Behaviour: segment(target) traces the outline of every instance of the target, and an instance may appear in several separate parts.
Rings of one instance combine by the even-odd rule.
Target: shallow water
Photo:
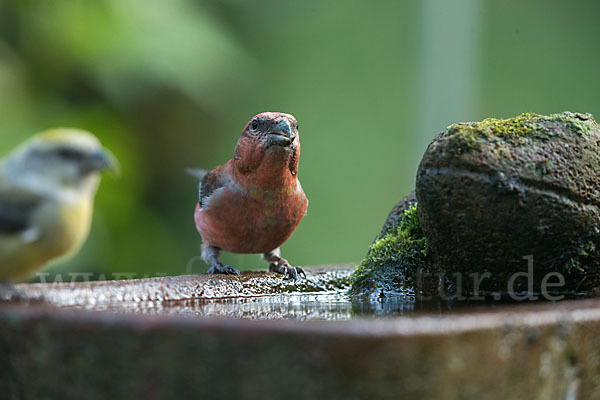
[[[432,315],[488,310],[509,304],[523,304],[531,301],[515,301],[507,296],[489,297],[485,300],[445,300],[441,298],[426,300],[417,297],[413,291],[389,292],[378,291],[369,296],[349,296],[346,279],[353,269],[327,267],[323,268],[312,268],[307,279],[292,281],[264,272],[248,272],[239,277],[194,275],[135,280],[86,282],[76,283],[27,284],[15,286],[21,300],[32,301],[60,308],[119,313],[178,315],[189,317],[203,316],[233,318],[311,320],[347,320],[359,318],[411,316],[427,314]]]
[[[483,301],[433,300],[418,300],[412,295],[400,295],[389,296],[384,299],[371,299],[367,297],[352,297],[340,290],[336,291],[309,293],[294,293],[252,297],[211,300],[202,299],[181,301],[155,302],[150,301],[71,306],[63,308],[120,313],[179,315],[191,317],[214,317],[260,319],[323,320],[349,320],[356,318],[411,316],[428,314],[435,315],[488,310],[513,304],[530,303],[510,301],[506,299],[498,300],[490,299]]]

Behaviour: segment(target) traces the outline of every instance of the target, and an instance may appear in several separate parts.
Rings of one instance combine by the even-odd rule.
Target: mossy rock
[[[447,276],[461,276],[462,293],[471,293],[478,290],[469,274],[490,274],[478,284],[480,292],[507,292],[509,279],[516,273],[528,271],[528,262],[524,257],[533,256],[533,286],[525,279],[516,279],[512,288],[516,291],[541,291],[543,278],[550,272],[560,273],[565,279],[564,285],[551,288],[557,292],[584,292],[596,289],[600,283],[600,128],[591,115],[567,112],[548,116],[526,113],[508,120],[489,119],[476,123],[461,123],[452,125],[434,139],[427,149],[417,172],[416,192],[420,222],[434,259],[442,268]]]
[[[370,247],[365,258],[350,277],[350,282],[352,286],[351,293],[355,295],[365,295],[383,297],[391,295],[420,295],[424,293],[437,293],[439,289],[437,279],[439,274],[434,274],[435,267],[430,255],[427,241],[420,226],[417,210],[417,200],[414,192],[399,201],[390,212],[381,231]]]
[[[417,199],[414,191],[408,195],[402,198],[392,209],[389,213],[379,234],[377,235],[376,240],[396,230],[402,221],[406,221],[407,217],[406,212],[412,207],[417,207]],[[418,220],[413,222],[418,223]]]

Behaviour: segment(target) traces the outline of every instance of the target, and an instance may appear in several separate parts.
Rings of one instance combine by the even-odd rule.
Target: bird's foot
[[[282,274],[290,278],[290,279],[297,280],[300,275],[306,280],[306,273],[301,267],[297,266],[295,267],[290,265],[288,261],[282,258],[277,262],[271,263],[269,268],[271,272]]]
[[[208,269],[207,274],[217,274],[236,275],[240,275],[240,271],[230,265],[223,265],[219,263],[213,263],[211,267]]]

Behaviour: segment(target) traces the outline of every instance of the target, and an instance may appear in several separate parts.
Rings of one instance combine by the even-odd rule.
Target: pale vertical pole
[[[419,90],[418,133],[415,138],[415,148],[424,150],[433,136],[440,132],[451,123],[478,118],[478,102],[481,25],[483,0],[421,0],[422,7],[420,43],[420,63]],[[416,151],[417,164],[422,154]]]

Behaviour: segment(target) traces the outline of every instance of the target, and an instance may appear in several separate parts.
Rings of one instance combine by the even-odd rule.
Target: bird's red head
[[[256,115],[247,123],[242,133],[242,137],[246,137],[254,141],[259,142],[261,147],[267,149],[273,146],[286,151],[292,151],[297,144],[298,140],[298,124],[295,118],[289,114],[274,112],[265,112]]]
[[[240,172],[245,173],[259,168],[264,169],[266,173],[271,172],[275,173],[282,168],[288,168],[293,176],[297,175],[298,162],[300,151],[300,147],[298,131],[298,123],[292,115],[278,112],[265,112],[256,115],[247,123],[237,144],[234,156],[234,161]]]

